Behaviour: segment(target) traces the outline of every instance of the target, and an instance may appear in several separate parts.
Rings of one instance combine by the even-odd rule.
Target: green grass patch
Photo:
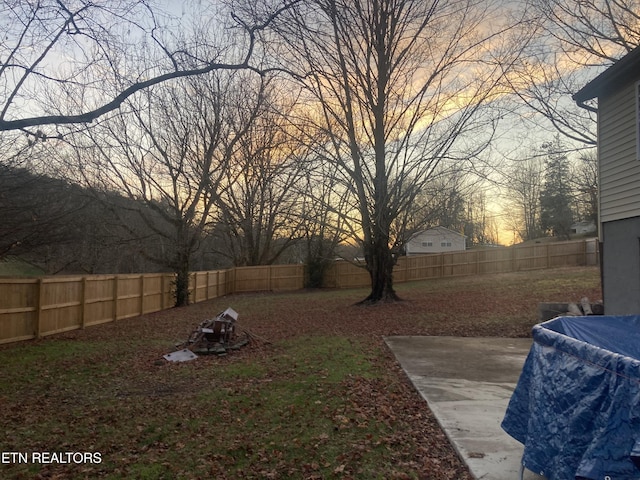
[[[0,276],[23,276],[28,277],[45,275],[44,271],[38,267],[20,259],[20,258],[13,256],[8,256],[0,259]]]
[[[326,478],[346,467],[345,453],[358,446],[358,458],[366,464],[381,464],[356,478],[369,478],[384,462],[384,447],[370,440],[390,434],[390,426],[373,418],[349,415],[353,400],[347,383],[352,379],[383,379],[386,373],[370,361],[367,347],[357,341],[340,337],[311,336],[276,343],[269,354],[260,359],[241,359],[234,361],[203,357],[194,363],[151,365],[145,373],[146,381],[140,385],[140,373],[121,371],[119,362],[95,364],[91,361],[96,353],[91,343],[54,341],[44,344],[22,345],[19,349],[0,352],[0,359],[8,367],[0,378],[0,392],[14,404],[13,415],[3,421],[10,430],[0,444],[1,451],[100,451],[104,462],[95,468],[85,465],[90,471],[104,469],[121,473],[106,478],[190,478],[196,472],[216,478],[224,473],[229,478],[241,477],[242,472],[258,469],[258,476],[269,477],[284,469],[289,473],[284,478],[302,478],[315,475]],[[18,477],[33,475],[34,465],[13,465],[10,472]],[[65,478],[85,478],[75,467],[56,465],[48,469],[65,471]],[[34,392],[20,405],[19,397],[27,395],[26,385]]]

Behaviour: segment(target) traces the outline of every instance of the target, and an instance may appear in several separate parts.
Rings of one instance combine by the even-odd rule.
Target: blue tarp
[[[583,317],[560,317],[535,326],[533,330],[533,343],[502,423],[502,429],[524,445],[523,463],[527,469],[543,475],[550,480],[570,480],[580,477],[593,480],[640,480],[640,357],[640,316],[587,316]]]

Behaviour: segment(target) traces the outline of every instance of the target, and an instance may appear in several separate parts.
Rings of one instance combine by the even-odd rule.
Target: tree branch
[[[235,64],[211,62],[207,63],[203,67],[183,70],[177,70],[153,77],[147,80],[133,83],[110,101],[97,108],[78,114],[45,115],[11,120],[0,119],[0,131],[24,130],[33,127],[48,125],[86,124],[92,122],[101,116],[117,109],[130,97],[140,91],[172,79],[205,74],[217,70],[233,70],[246,69],[253,70],[261,75],[265,73],[255,67],[249,65],[256,43],[256,34],[270,25],[283,12],[301,0],[286,1],[283,6],[272,13],[261,23],[251,26],[234,15],[233,17],[246,31],[249,36],[249,43],[246,55],[242,61]],[[65,26],[72,21],[73,17],[66,22]],[[25,75],[33,73],[31,68]],[[174,63],[175,68],[175,60],[171,58]]]

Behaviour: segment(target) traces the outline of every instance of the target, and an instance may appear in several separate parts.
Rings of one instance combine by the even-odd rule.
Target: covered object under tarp
[[[560,317],[535,326],[532,331],[534,341],[501,425],[506,432],[524,445],[523,464],[527,469],[542,475],[551,480],[568,480],[576,478],[599,480],[639,480],[640,474],[640,316],[583,316],[579,317]]]

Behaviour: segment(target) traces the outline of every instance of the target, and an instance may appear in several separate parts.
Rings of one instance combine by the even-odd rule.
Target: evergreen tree
[[[572,190],[570,182],[570,174],[569,161],[558,138],[554,142],[543,145],[543,149],[547,151],[547,158],[545,165],[544,184],[540,194],[540,203],[541,213],[540,217],[542,229],[553,236],[563,237],[569,240],[573,221],[572,198]]]

